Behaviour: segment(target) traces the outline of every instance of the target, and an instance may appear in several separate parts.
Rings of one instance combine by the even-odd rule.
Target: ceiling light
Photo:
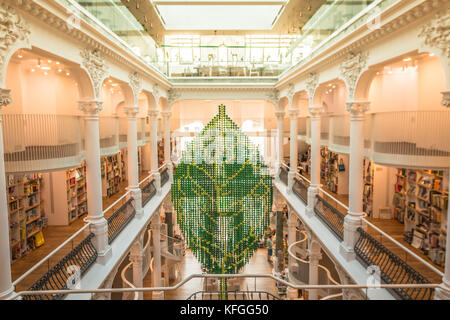
[[[68,72],[65,74],[68,76],[70,76],[70,73]]]
[[[110,79],[107,81],[110,83],[113,81]]]
[[[333,86],[331,85],[333,84],[328,84],[329,87]]]
[[[436,55],[434,53],[430,53],[429,56],[431,56],[431,57]]]
[[[117,83],[113,83],[113,84],[110,85],[114,87],[118,86],[118,84]]]
[[[50,70],[52,69],[48,66],[42,66],[41,69],[44,70]]]
[[[58,69],[58,72],[61,73],[62,71],[62,69]]]
[[[407,62],[412,60],[412,58],[410,57],[406,58],[404,58],[403,61]]]
[[[45,73],[43,74],[47,76],[48,74],[48,72],[43,72]]]
[[[376,72],[376,75],[379,75],[380,73],[381,72]]]
[[[35,72],[35,69],[33,68],[32,67],[31,72]]]
[[[18,58],[23,58],[23,55],[19,54],[18,53]]]
[[[337,87],[334,85],[331,87],[334,89]]]
[[[57,65],[61,64],[59,63],[61,62],[56,62]]]
[[[52,61],[53,60],[48,60],[48,63],[51,63]]]

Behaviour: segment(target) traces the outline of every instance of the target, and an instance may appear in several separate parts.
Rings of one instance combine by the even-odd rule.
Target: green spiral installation
[[[189,247],[208,273],[223,274],[238,273],[249,260],[257,248],[258,241],[262,238],[269,223],[269,213],[272,206],[273,194],[272,179],[256,145],[245,135],[226,113],[224,105],[219,105],[219,112],[190,143],[182,155],[181,160],[175,171],[172,189],[172,199],[177,215],[178,222]],[[221,278],[220,287],[222,298],[226,298],[226,280]]]

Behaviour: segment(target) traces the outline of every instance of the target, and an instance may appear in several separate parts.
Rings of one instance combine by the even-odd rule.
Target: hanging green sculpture
[[[180,162],[175,171],[172,189],[172,199],[177,215],[178,222],[189,247],[208,273],[225,274],[237,273],[251,258],[269,223],[269,213],[272,206],[273,194],[272,179],[257,147],[250,140],[226,114],[224,105],[219,105],[219,112],[191,142],[183,154]],[[226,291],[226,287],[222,281],[221,289]]]

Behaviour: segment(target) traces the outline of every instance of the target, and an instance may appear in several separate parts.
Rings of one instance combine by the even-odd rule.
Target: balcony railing
[[[343,152],[348,153],[350,144],[350,117],[347,113],[346,115],[336,115],[330,117],[330,135],[329,148],[337,152]]]
[[[29,288],[29,291],[54,290],[61,290],[75,288],[76,283],[79,279],[78,276],[82,276],[97,259],[98,254],[92,242],[95,234],[91,233],[61,260]],[[24,300],[59,300],[64,298],[65,294],[38,294],[24,296]]]
[[[332,206],[329,202],[319,195],[317,195],[314,210],[317,215],[329,228],[338,238],[338,239],[343,240],[344,226],[344,220],[345,216],[336,208]]]
[[[142,207],[143,207],[155,196],[157,191],[155,186],[155,182],[154,180],[150,180],[152,181],[148,181],[141,189],[142,199]]]
[[[268,292],[260,291],[227,291],[225,294],[221,292],[217,291],[200,291],[194,293],[187,298],[187,300],[223,300],[225,296],[227,300],[279,300],[281,299],[272,294]]]
[[[136,212],[134,203],[134,199],[130,197],[125,203],[120,206],[118,210],[117,210],[107,219],[108,223],[108,242],[111,243],[134,217]]]
[[[283,165],[282,167],[281,165],[280,170],[279,177],[281,182],[282,181],[286,186],[288,182],[288,171]]]
[[[44,170],[78,166],[84,158],[82,140],[82,125],[81,118],[77,116],[48,114],[1,114],[3,127],[5,168],[6,172],[42,171]]]
[[[297,175],[294,180],[293,189],[293,193],[298,197],[306,204],[308,204],[308,196],[307,196],[309,184],[306,179],[305,179],[299,175]]]
[[[167,166],[166,168],[164,168],[161,172],[161,187],[165,185],[165,184],[169,179],[169,174]]]
[[[360,236],[354,248],[357,258],[363,265],[368,266],[375,265],[379,267],[381,272],[381,279],[388,284],[431,284],[428,280],[403,260],[389,250],[361,228],[356,229]],[[411,300],[427,300],[432,299],[434,291],[432,288],[396,288],[388,290],[395,296],[400,299]]]

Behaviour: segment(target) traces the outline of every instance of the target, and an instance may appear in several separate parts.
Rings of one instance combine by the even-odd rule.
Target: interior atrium
[[[450,300],[449,210],[450,148],[450,0],[0,0],[0,300]]]

